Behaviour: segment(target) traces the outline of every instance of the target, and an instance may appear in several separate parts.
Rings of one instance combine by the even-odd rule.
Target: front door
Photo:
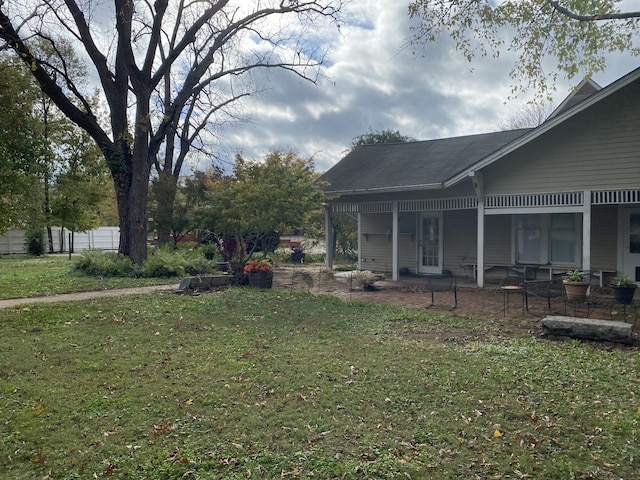
[[[625,211],[624,219],[623,256],[623,274],[629,277],[636,282],[640,282],[640,209],[630,209]]]
[[[442,213],[422,213],[420,219],[420,236],[418,244],[419,270],[420,273],[427,273],[438,274],[442,273],[442,251],[443,247],[442,230]]]

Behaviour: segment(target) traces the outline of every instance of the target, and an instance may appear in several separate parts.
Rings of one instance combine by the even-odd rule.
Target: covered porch
[[[481,176],[476,175],[473,182],[476,195],[463,197],[328,203],[325,208],[327,244],[332,244],[332,215],[355,212],[358,216],[359,268],[385,273],[391,281],[398,281],[405,274],[440,274],[446,270],[472,281],[479,287],[484,287],[488,280],[505,277],[512,271],[522,271],[525,266],[534,266],[541,278],[553,278],[575,268],[592,272],[598,286],[605,286],[612,276],[622,273],[640,282],[640,189],[598,190],[531,194],[487,195],[483,193]],[[333,263],[332,252],[327,251],[327,263],[330,268]]]

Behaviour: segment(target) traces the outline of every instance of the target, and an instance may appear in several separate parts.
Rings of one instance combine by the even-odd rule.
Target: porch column
[[[482,172],[475,171],[470,174],[477,200],[477,269],[476,267],[477,283],[478,287],[482,288],[484,285],[484,274],[485,270],[484,265],[484,244],[485,214],[484,191],[483,179]]]
[[[583,194],[582,231],[582,269],[586,271],[591,271],[591,190],[585,190]]]
[[[358,244],[357,242],[358,250],[358,256],[357,269],[360,270],[362,269],[362,256],[361,258],[362,247],[361,243],[362,239],[362,229],[361,224],[362,226],[361,214],[362,213],[358,212],[357,216],[358,232],[357,230],[358,236]]]
[[[476,270],[477,276],[477,284],[481,289],[484,285],[484,274],[485,270],[484,265],[485,264],[484,257],[484,231],[485,223],[484,204],[484,200],[478,200],[477,213],[477,266]]]
[[[334,235],[331,209],[331,205],[324,204],[325,218],[325,266],[332,269],[334,252],[333,249],[333,239]]]
[[[398,281],[399,263],[399,254],[398,250],[399,246],[399,240],[398,201],[393,201],[392,208],[393,215],[392,224],[392,281]]]

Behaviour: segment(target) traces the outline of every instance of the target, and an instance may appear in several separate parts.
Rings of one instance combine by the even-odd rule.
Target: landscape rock
[[[633,343],[633,325],[624,322],[562,316],[548,316],[542,319],[542,325],[543,335],[557,336],[584,339],[615,342],[629,344]]]

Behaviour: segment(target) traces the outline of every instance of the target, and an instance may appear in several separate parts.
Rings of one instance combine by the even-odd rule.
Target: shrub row
[[[204,274],[212,272],[214,267],[198,250],[176,249],[170,246],[155,247],[150,253],[146,262],[140,266],[135,264],[126,256],[113,252],[105,252],[100,250],[85,251],[75,259],[73,270],[92,276],[113,277],[168,277]]]

